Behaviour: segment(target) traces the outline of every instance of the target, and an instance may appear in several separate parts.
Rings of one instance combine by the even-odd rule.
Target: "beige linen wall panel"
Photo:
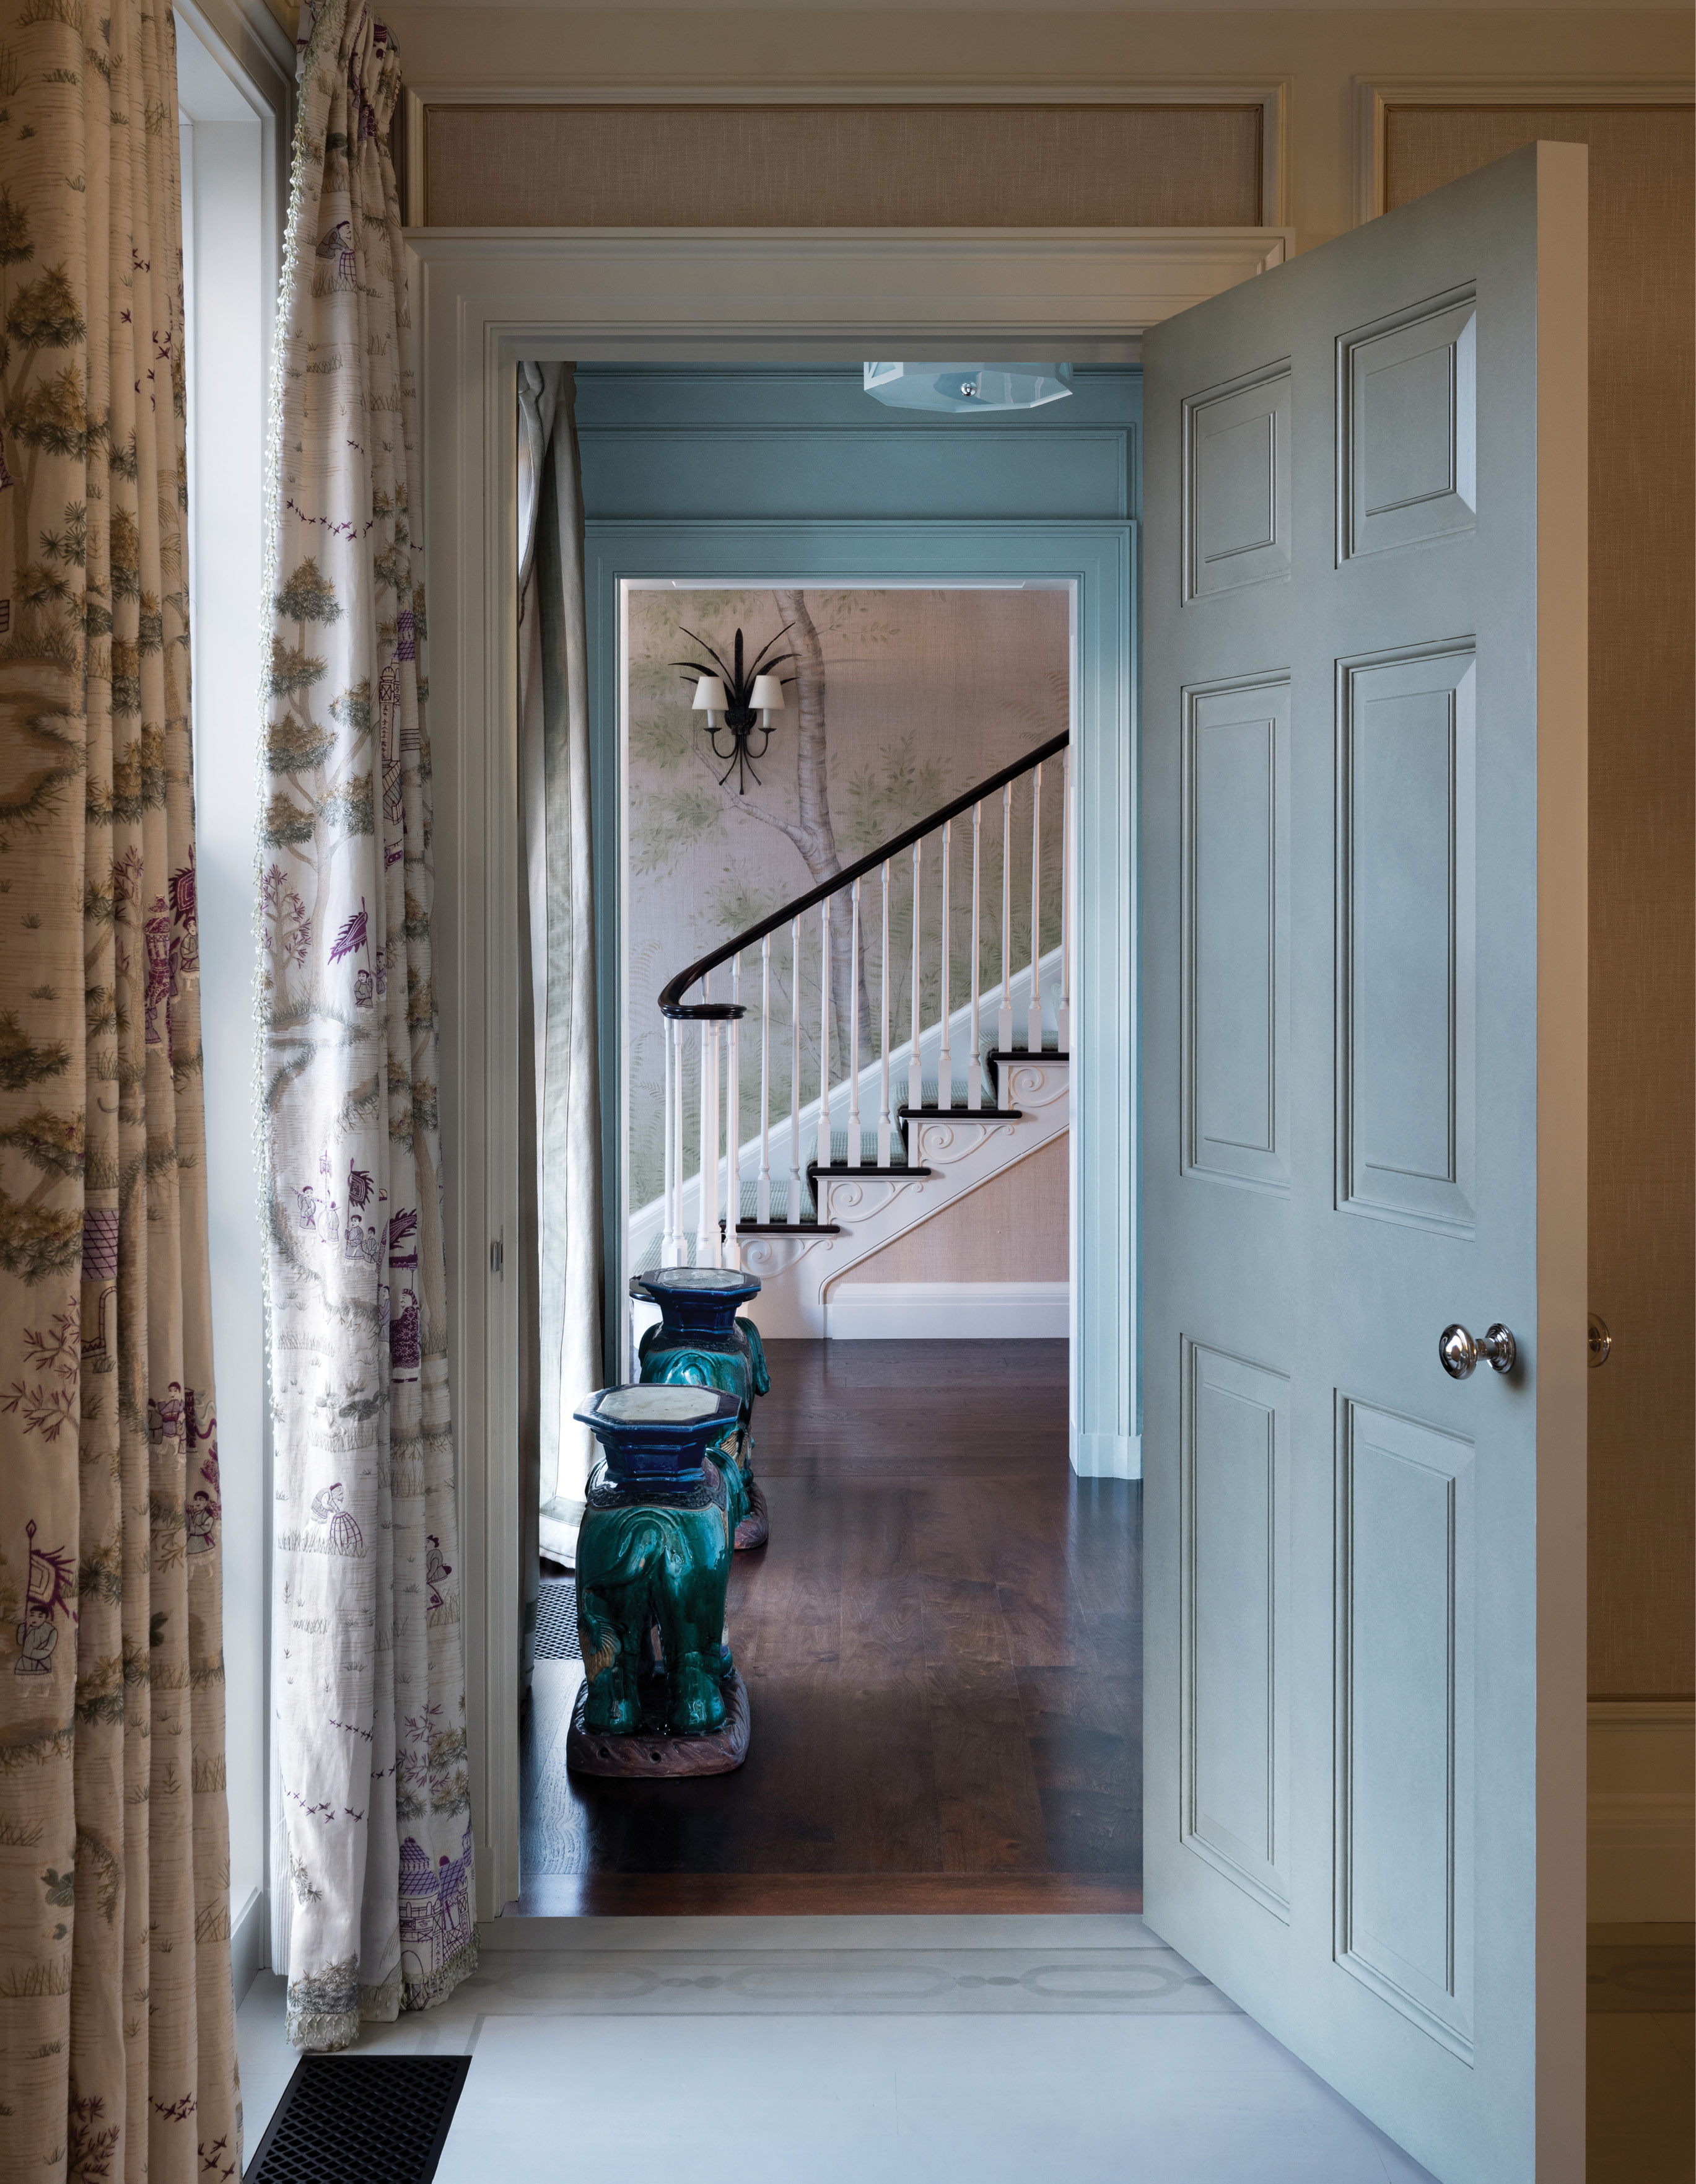
[[[1696,932],[1693,740],[1693,411],[1696,410],[1696,349],[1693,349],[1693,115],[1689,109],[1392,109],[1387,117],[1387,198],[1391,206],[1425,193],[1538,137],[1590,146],[1591,214],[1590,1300],[1616,1335],[1613,1358],[1590,1380],[1590,1686],[1593,1696],[1677,1695],[1692,1691],[1693,1574],[1693,1265]]]
[[[855,1266],[835,1287],[865,1283],[957,1283],[1064,1281],[1068,1279],[1069,1199],[1068,1139],[1063,1134]]]
[[[1253,226],[1260,221],[1261,114],[1259,106],[430,106],[425,114],[427,223],[436,226]]]

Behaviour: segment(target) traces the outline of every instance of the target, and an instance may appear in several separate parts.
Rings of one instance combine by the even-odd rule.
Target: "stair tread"
[[[1025,1049],[1004,1050],[998,1048],[991,1049],[985,1056],[986,1063],[1041,1061],[1069,1061],[1070,1056],[1068,1050],[1045,1047],[1037,1050]]]
[[[1021,1119],[1025,1112],[1015,1107],[1007,1108],[987,1106],[974,1109],[969,1108],[962,1102],[946,1109],[927,1105],[921,1108],[912,1108],[904,1104],[897,1112],[899,1121],[961,1118],[970,1119]]]
[[[832,1223],[806,1222],[794,1223],[775,1221],[762,1223],[756,1220],[739,1220],[737,1223],[737,1234],[784,1234],[823,1235],[842,1234],[839,1225]]]
[[[806,1173],[809,1178],[820,1175],[827,1177],[876,1175],[929,1176],[934,1172],[927,1166],[892,1161],[888,1167],[880,1167],[875,1159],[854,1167],[843,1162],[822,1165],[815,1162],[809,1162]]]

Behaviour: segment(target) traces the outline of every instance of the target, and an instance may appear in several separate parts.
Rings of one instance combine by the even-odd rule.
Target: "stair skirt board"
[[[844,1279],[826,1292],[826,1337],[834,1340],[1066,1340],[1070,1330],[1070,1286],[1067,1282],[892,1283],[854,1282]]]

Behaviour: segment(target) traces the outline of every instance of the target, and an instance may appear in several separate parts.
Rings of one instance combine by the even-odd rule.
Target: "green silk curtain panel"
[[[181,231],[174,24],[149,0],[23,0],[0,15],[0,2178],[236,2179],[242,2158],[231,1984],[219,1479],[210,1332],[189,702]]]

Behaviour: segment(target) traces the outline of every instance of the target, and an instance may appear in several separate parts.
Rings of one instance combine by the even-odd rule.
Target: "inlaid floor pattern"
[[[567,1776],[564,1736],[581,1669],[575,1660],[539,1660],[523,1721],[525,1911],[635,1913],[1134,1911],[1141,1906],[1140,1489],[1126,1482],[1078,1480],[1067,1457],[1067,1346],[1060,1341],[771,1344],[772,1390],[758,1411],[756,1463],[771,1514],[770,1546],[735,1559],[730,1632],[753,1716],[749,1758],[737,1774],[689,1783],[602,1781]]]

